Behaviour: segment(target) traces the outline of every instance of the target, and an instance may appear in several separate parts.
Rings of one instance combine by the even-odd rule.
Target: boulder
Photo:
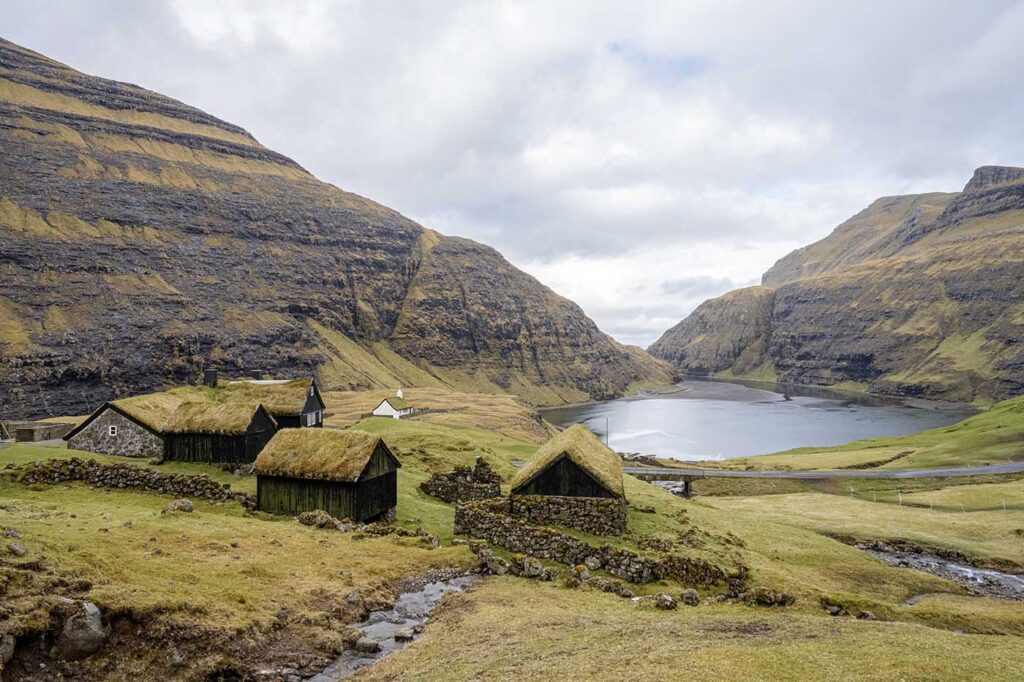
[[[684,605],[691,606],[695,606],[699,605],[700,601],[698,592],[693,588],[684,590],[681,594],[680,600]]]
[[[12,542],[7,544],[7,549],[10,554],[16,557],[23,557],[28,552],[24,544],[16,542]]]
[[[363,636],[356,641],[354,647],[357,652],[365,654],[373,654],[379,652],[380,648],[379,642],[369,637]]]
[[[413,628],[403,628],[396,630],[394,634],[394,638],[396,642],[407,642],[413,640],[415,634]]]
[[[671,595],[664,593],[660,593],[655,598],[655,604],[656,608],[664,610],[672,610],[677,608],[677,604]]]
[[[179,498],[168,503],[164,510],[164,513],[184,512],[191,513],[194,508],[190,500],[183,498]]]
[[[111,631],[110,625],[106,622],[99,608],[91,602],[82,602],[79,608],[67,618],[51,652],[52,657],[67,660],[76,660],[88,657],[99,650],[107,640]]]

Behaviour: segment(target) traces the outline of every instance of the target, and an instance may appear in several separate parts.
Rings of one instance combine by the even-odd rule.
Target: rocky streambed
[[[314,682],[334,682],[348,677],[360,668],[372,664],[378,659],[403,647],[421,634],[431,612],[446,594],[458,592],[481,578],[475,575],[462,575],[451,578],[426,582],[400,594],[391,609],[371,612],[367,620],[351,625],[363,635],[354,645],[323,671],[310,679]]]
[[[1024,601],[1024,575],[1013,574],[974,566],[959,557],[951,558],[912,549],[898,548],[882,543],[858,544],[858,548],[863,550],[891,565],[919,570],[950,580],[966,587],[972,594],[1000,599]],[[906,602],[911,605],[928,595],[917,595]]]

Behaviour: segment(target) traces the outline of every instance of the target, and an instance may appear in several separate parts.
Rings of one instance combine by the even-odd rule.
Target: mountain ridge
[[[983,402],[990,402],[1024,393],[1024,353],[1018,347],[1024,323],[1024,168],[982,165],[959,193],[935,193],[881,198],[837,227],[829,236],[784,256],[764,274],[761,287],[740,290],[705,302],[647,349],[654,355],[671,362],[683,373],[758,379],[816,385],[837,385],[876,393]]]
[[[600,331],[578,306],[511,265],[497,251],[470,240],[440,235],[373,201],[320,181],[291,159],[264,147],[243,129],[183,103],[133,85],[91,77],[0,38],[0,138],[5,152],[0,172],[0,357],[6,369],[0,383],[0,400],[8,417],[85,413],[108,398],[195,380],[203,366],[212,365],[229,372],[260,370],[276,376],[315,372],[327,389],[379,388],[400,385],[442,385],[488,392],[507,391],[541,405],[618,396],[637,383],[670,381],[671,367],[626,348]]]

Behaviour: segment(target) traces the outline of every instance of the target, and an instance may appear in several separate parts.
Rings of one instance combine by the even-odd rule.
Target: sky
[[[261,143],[292,158],[325,181],[388,205],[428,227],[491,244],[518,266],[577,303],[606,331],[622,342],[646,346],[709,297],[759,282],[761,273],[794,248],[813,242],[882,195],[960,190],[978,165],[1024,165],[1024,1],[657,1],[265,0],[108,0],[58,2],[6,0],[0,5],[0,35],[92,74],[131,82],[174,97],[248,129]]]

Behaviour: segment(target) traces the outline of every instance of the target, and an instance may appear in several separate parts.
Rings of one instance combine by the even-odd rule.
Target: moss
[[[243,435],[252,423],[261,406],[257,403],[232,402],[226,403],[196,402],[184,402],[169,416],[162,429],[165,433],[206,433],[232,435]]]

